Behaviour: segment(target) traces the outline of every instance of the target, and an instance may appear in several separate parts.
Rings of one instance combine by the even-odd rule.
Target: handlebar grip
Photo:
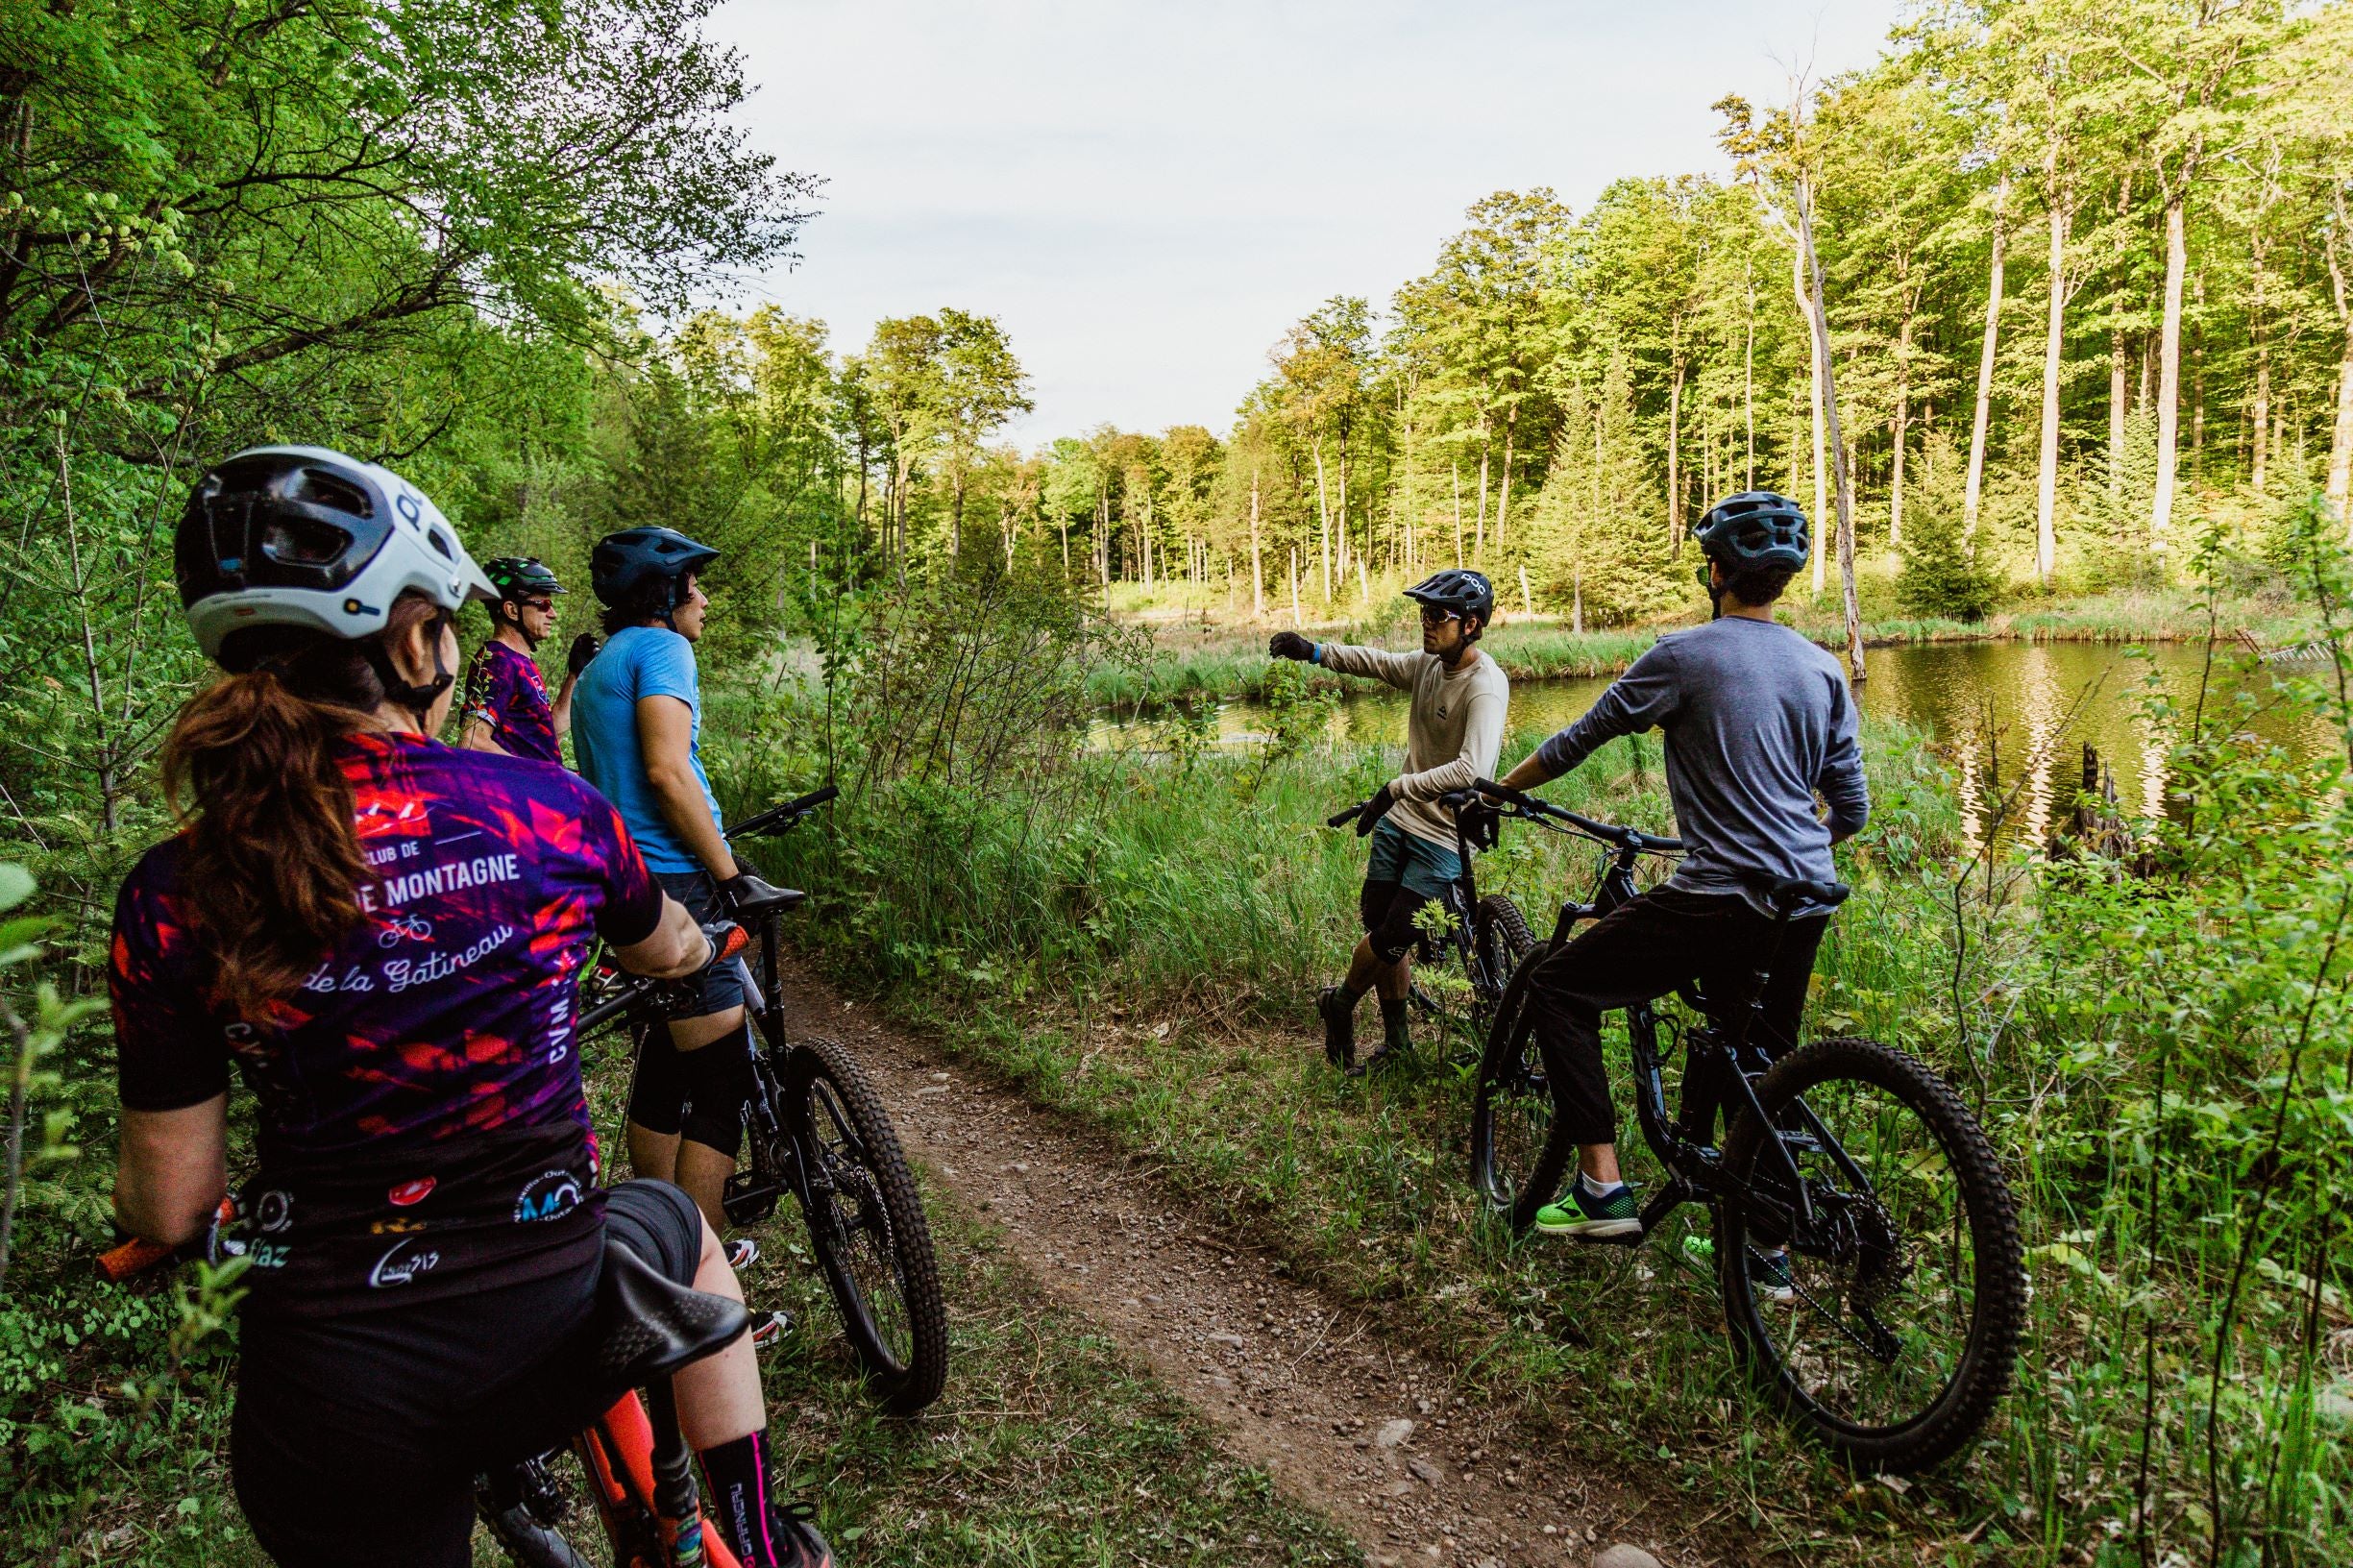
[[[1474,782],[1473,789],[1490,798],[1525,807],[1534,804],[1525,794],[1493,780],[1482,778]]]
[[[1337,828],[1349,825],[1358,818],[1361,810],[1361,805],[1353,805],[1327,819],[1325,826],[1333,828]]]
[[[175,1256],[176,1249],[149,1239],[135,1237],[100,1255],[95,1261],[95,1268],[104,1279],[118,1284],[168,1262]]]
[[[740,955],[750,945],[750,935],[740,923],[729,920],[704,923],[701,928],[712,947],[712,955],[705,968],[714,968]]]
[[[786,803],[780,810],[783,815],[797,815],[837,798],[840,793],[838,786],[829,784],[808,795]]]

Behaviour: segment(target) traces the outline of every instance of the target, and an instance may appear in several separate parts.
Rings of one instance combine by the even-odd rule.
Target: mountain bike
[[[1493,845],[1480,844],[1464,821],[1462,807],[1475,798],[1471,791],[1449,793],[1440,801],[1454,810],[1460,875],[1446,886],[1438,901],[1443,929],[1437,935],[1420,932],[1415,951],[1417,963],[1425,967],[1443,962],[1440,945],[1458,962],[1465,987],[1460,1000],[1440,999],[1417,980],[1409,986],[1409,1003],[1468,1043],[1460,1055],[1464,1066],[1476,1062],[1497,1006],[1514,970],[1535,943],[1516,903],[1507,894],[1479,895],[1473,850]],[[1358,821],[1360,804],[1329,817],[1327,827],[1342,828]]]
[[[746,1227],[766,1219],[788,1190],[803,1211],[816,1262],[842,1317],[847,1341],[885,1410],[911,1415],[934,1403],[944,1385],[946,1341],[945,1313],[928,1223],[910,1169],[882,1101],[846,1047],[831,1040],[789,1037],[777,980],[780,916],[806,900],[802,892],[780,888],[773,903],[737,906],[736,916],[753,935],[746,1008],[755,1026],[753,1056],[755,1093],[747,1113],[748,1160],[725,1184],[722,1205],[730,1223]],[[635,1048],[670,1016],[670,983],[616,976],[600,974],[576,1028],[582,1040],[615,1023],[626,1028]],[[839,794],[830,786],[749,819],[727,831],[730,840],[775,836],[791,830]]]
[[[1752,1036],[1775,954],[1768,951],[1740,999],[1704,996],[1696,978],[1679,993],[1701,1023],[1687,1024],[1648,1004],[1625,1010],[1640,1129],[1668,1178],[1642,1210],[1637,1246],[1685,1202],[1710,1210],[1715,1275],[1737,1359],[1784,1417],[1851,1463],[1884,1472],[1925,1469],[1973,1441],[2011,1381],[2026,1294],[2016,1207],[1990,1141],[1965,1104],[1941,1077],[1902,1050],[1859,1037],[1815,1041],[1775,1060]],[[1601,919],[1638,894],[1633,874],[1640,858],[1681,853],[1680,842],[1604,823],[1483,780],[1478,787],[1510,820],[1600,843],[1607,850],[1591,902],[1564,904],[1550,941],[1518,969],[1498,1007],[1474,1092],[1471,1182],[1490,1211],[1523,1232],[1556,1192],[1578,1151],[1562,1128],[1561,1075],[1533,1029],[1532,979],[1544,958],[1566,943],[1581,920]],[[1775,915],[1776,948],[1794,909],[1843,903],[1847,886],[1789,880],[1760,890]],[[1670,1112],[1664,1066],[1683,1047],[1679,1106]]]

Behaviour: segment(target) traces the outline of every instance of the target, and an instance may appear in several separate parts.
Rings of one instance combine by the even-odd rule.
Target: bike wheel
[[[1517,905],[1507,894],[1493,894],[1481,899],[1477,907],[1474,929],[1476,949],[1490,983],[1498,996],[1528,953],[1534,947],[1534,941]]]
[[[1529,968],[1523,968],[1512,978],[1496,1009],[1481,1062],[1473,1104],[1470,1145],[1472,1185],[1488,1209],[1522,1233],[1532,1224],[1537,1211],[1552,1200],[1575,1155],[1575,1145],[1560,1129],[1556,1115],[1553,1074],[1535,1034],[1529,997]]]
[[[843,1316],[846,1336],[891,1414],[913,1414],[936,1401],[945,1379],[945,1314],[928,1226],[913,1178],[880,1100],[845,1046],[823,1039],[796,1041],[784,1068],[786,1124],[800,1151],[806,1188],[804,1206],[816,1257]]]
[[[1721,1287],[1737,1355],[1785,1415],[1850,1463],[1875,1471],[1919,1471],[1949,1457],[1974,1439],[2010,1383],[2024,1309],[2024,1283],[2016,1208],[1991,1144],[1966,1107],[1942,1079],[1905,1053],[1865,1039],[1828,1039],[1790,1054],[1759,1081],[1758,1098],[1799,1170],[1813,1214],[1800,1216],[1786,1171],[1757,1117],[1744,1110],[1728,1138],[1723,1169],[1748,1195],[1716,1206],[1715,1238]],[[1785,1246],[1786,1285],[1777,1276],[1772,1249]]]
[[[520,1495],[510,1496],[526,1469],[540,1472],[529,1479],[542,1487],[550,1484],[543,1472],[552,1455],[517,1467],[517,1476],[477,1480],[478,1515],[514,1568],[592,1568],[591,1561],[571,1545],[559,1527],[543,1524]]]

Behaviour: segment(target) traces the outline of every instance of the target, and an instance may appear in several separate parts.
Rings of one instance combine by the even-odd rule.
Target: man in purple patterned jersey
[[[552,597],[565,591],[551,571],[534,557],[497,557],[484,564],[483,573],[500,597],[488,605],[494,628],[470,666],[463,696],[461,742],[466,747],[561,765],[560,739],[569,731],[574,685],[598,646],[593,635],[582,633],[570,649],[566,678],[551,701],[534,656],[535,648],[554,629],[555,618]]]
[[[439,512],[396,475],[319,448],[243,452],[205,476],[179,527],[174,566],[191,630],[228,674],[186,704],[167,745],[163,777],[187,824],[139,860],[118,897],[110,962],[122,1116],[115,1210],[126,1231],[170,1246],[198,1237],[224,1196],[231,1063],[258,1100],[257,1168],[241,1189],[228,1241],[250,1259],[232,1442],[233,1481],[255,1537],[279,1564],[452,1568],[471,1561],[475,1473],[547,1450],[589,1421],[623,1390],[598,1386],[599,1282],[616,1246],[680,1285],[741,1299],[719,1241],[682,1189],[643,1180],[601,1190],[574,1033],[576,978],[595,939],[628,971],[684,979],[711,967],[713,943],[656,881],[614,809],[581,779],[536,762],[444,747],[433,740],[453,702],[453,612],[493,591]],[[716,1495],[710,1519],[751,1568],[823,1568],[823,1541],[768,1505],[761,1435],[766,1417],[751,1345],[742,1338],[674,1376],[681,1423]]]

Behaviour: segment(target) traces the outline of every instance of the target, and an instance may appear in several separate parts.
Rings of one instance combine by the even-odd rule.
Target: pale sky
[[[997,317],[1029,374],[1037,410],[1006,432],[1026,447],[1107,422],[1143,430],[1197,422],[1223,435],[1285,329],[1333,294],[1363,294],[1381,308],[1398,284],[1427,270],[1467,206],[1491,190],[1548,184],[1580,212],[1616,177],[1723,170],[1709,105],[1729,90],[1765,104],[1786,101],[1788,67],[1811,61],[1817,78],[1869,62],[1897,16],[1897,0],[1300,0],[1064,3],[1060,0],[733,0],[712,19],[713,37],[742,47],[756,93],[745,114],[760,148],[827,182],[795,267],[756,280],[753,294],[828,322],[837,351],[856,352],[878,318],[954,306]]]

